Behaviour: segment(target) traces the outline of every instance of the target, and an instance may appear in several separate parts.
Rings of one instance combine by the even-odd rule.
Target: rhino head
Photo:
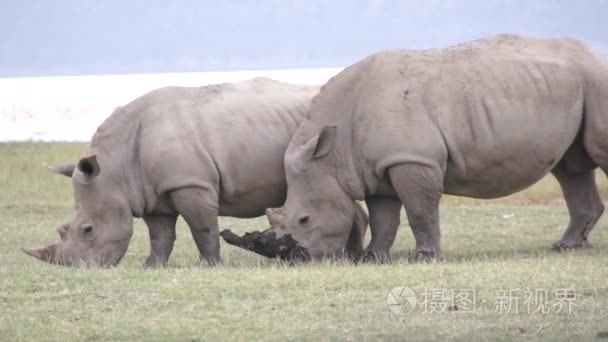
[[[285,207],[275,208],[267,208],[266,215],[272,227],[263,233],[275,234],[277,237],[289,241],[293,241],[290,245],[296,247],[289,251],[289,256],[294,255],[299,256],[303,250],[312,259],[318,259],[329,256],[329,257],[344,255],[352,260],[357,261],[363,252],[363,242],[367,228],[368,222],[368,216],[360,204],[353,202],[355,209],[354,216],[349,226],[347,226],[345,231],[339,231],[338,234],[334,234],[324,225],[310,229],[303,230],[296,228],[291,228],[286,224],[287,220]]]
[[[302,144],[296,139],[292,140],[285,155],[285,168],[288,187],[287,197],[284,205],[280,211],[280,215],[275,211],[268,211],[269,220],[275,221],[275,225],[281,227],[280,234],[290,234],[297,243],[307,249],[313,258],[340,253],[348,244],[351,231],[357,224],[358,207],[356,201],[344,191],[335,174],[335,153],[330,153],[334,147],[334,141],[336,137],[336,127],[328,126]]]
[[[271,227],[257,235],[248,235],[252,242],[247,244],[245,248],[266,256],[280,255],[290,255],[289,251],[282,251],[286,248],[295,248],[297,252],[305,250],[309,258],[314,259],[341,254],[344,250],[350,256],[354,256],[361,251],[362,240],[367,224],[367,217],[360,205],[342,188],[335,174],[335,161],[331,153],[336,135],[336,127],[326,127],[302,144],[298,143],[298,137],[294,136],[285,155],[285,168],[288,187],[287,197],[283,207],[266,209],[266,214]],[[268,253],[276,245],[281,247],[279,252]],[[240,241],[234,244],[243,247]]]
[[[75,213],[71,220],[58,228],[60,239],[57,243],[38,249],[21,248],[25,253],[46,262],[68,266],[111,266],[117,264],[126,253],[132,233],[133,217],[129,204],[119,187],[104,175],[97,160],[97,156],[95,154],[83,158],[76,164],[66,164],[48,168],[56,173],[71,177],[73,186],[75,201]]]
[[[327,256],[345,256],[356,262],[363,252],[363,242],[367,227],[368,221],[367,215],[360,205],[356,204],[357,211],[353,225],[347,240],[346,245],[329,252],[320,252],[313,246],[304,247],[304,244],[295,240],[287,230],[284,223],[285,217],[283,207],[266,209],[266,215],[271,227],[263,231],[257,231],[246,233],[242,236],[238,236],[228,229],[221,232],[220,234],[225,241],[230,244],[256,253],[269,258],[277,258],[291,262],[298,262],[307,261]]]

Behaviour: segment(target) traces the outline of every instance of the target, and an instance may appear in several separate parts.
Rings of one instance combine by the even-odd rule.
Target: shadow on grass
[[[458,264],[471,262],[504,261],[514,261],[530,259],[538,259],[553,258],[565,255],[599,257],[604,257],[608,254],[607,250],[608,246],[603,245],[592,248],[562,251],[552,251],[549,246],[543,246],[496,251],[480,251],[472,253],[446,253],[441,263],[444,264]],[[224,268],[233,269],[250,269],[254,268],[261,269],[289,269],[301,267],[314,267],[322,265],[326,265],[334,267],[346,267],[360,265],[371,265],[357,263],[345,258],[330,258],[319,261],[306,262],[302,263],[292,263],[275,259],[260,259],[253,261],[243,262],[243,257],[239,255],[235,255],[224,259]],[[401,264],[420,263],[412,258],[413,251],[400,251],[392,254],[392,264]],[[200,268],[210,270],[208,266],[184,260],[179,260],[182,262],[170,263],[169,268],[184,269],[200,267]]]
[[[239,255],[224,258],[224,266],[216,267],[210,267],[205,263],[200,263],[189,258],[178,258],[171,260],[166,268],[145,269],[138,261],[130,260],[122,263],[117,267],[146,272],[151,272],[167,270],[187,270],[198,269],[202,271],[227,270],[232,269],[236,270],[259,269],[279,269],[312,268],[320,266],[341,267],[350,267],[360,265],[374,265],[366,263],[357,263],[345,258],[330,258],[318,261],[292,263],[276,259],[261,259],[244,261],[243,257]],[[551,250],[547,247],[539,247],[497,251],[481,251],[473,253],[466,253],[446,254],[440,264],[458,264],[474,262],[515,261],[553,258],[565,255],[596,257],[604,257],[608,254],[607,250],[608,246],[600,246],[592,248],[557,252]],[[416,264],[421,262],[413,260],[412,255],[413,251],[400,251],[393,254],[391,264]],[[48,265],[62,270],[67,267],[54,265]],[[79,268],[85,270],[98,268],[93,267],[89,268]]]
[[[526,248],[519,248],[507,250],[493,251],[478,251],[471,253],[467,252],[457,253],[444,253],[444,257],[441,263],[463,263],[475,261],[508,261],[528,259],[551,258],[563,255],[592,256],[604,257],[607,253],[605,245],[599,245],[592,248],[577,249],[560,251],[555,251],[551,250],[550,246],[538,246]],[[392,261],[395,263],[409,263],[418,262],[413,260],[413,250],[411,251],[400,251],[392,254]]]

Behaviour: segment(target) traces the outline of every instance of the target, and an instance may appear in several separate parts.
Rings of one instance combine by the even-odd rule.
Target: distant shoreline
[[[0,78],[0,92],[4,95],[0,99],[0,141],[88,141],[99,124],[117,107],[123,105],[152,90],[166,86],[199,86],[243,80],[258,77],[266,77],[285,82],[301,84],[322,84],[339,72],[342,68],[322,68],[320,69],[289,69],[183,73],[137,74],[31,77]]]

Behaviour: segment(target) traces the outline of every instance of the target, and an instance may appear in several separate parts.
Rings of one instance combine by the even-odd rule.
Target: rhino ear
[[[67,164],[64,164],[52,166],[44,165],[45,166],[52,172],[63,175],[68,177],[72,177],[73,172],[76,166],[75,164],[71,163]]]
[[[313,159],[320,158],[328,154],[333,146],[335,140],[336,134],[336,126],[324,126],[319,134],[310,139],[303,147],[304,152],[308,155]]]
[[[81,158],[79,162],[78,163],[78,169],[85,175],[89,177],[93,177],[97,176],[100,172],[100,167],[97,161],[96,153],[91,155],[86,157]]]

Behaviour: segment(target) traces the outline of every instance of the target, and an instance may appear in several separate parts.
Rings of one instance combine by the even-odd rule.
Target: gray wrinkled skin
[[[165,266],[173,248],[176,217],[182,215],[190,227],[202,259],[212,266],[221,263],[219,247],[218,215],[246,218],[263,215],[266,208],[278,206],[284,202],[286,194],[283,156],[292,135],[308,109],[312,98],[319,90],[317,86],[291,85],[267,79],[260,78],[247,81],[196,88],[168,87],[153,91],[116,110],[97,130],[90,143],[90,154],[74,165],[68,164],[50,168],[72,178],[77,209],[73,218],[59,229],[61,238],[59,243],[37,250],[23,249],[27,253],[45,261],[65,265],[91,264],[106,266],[117,264],[126,252],[132,232],[132,217],[143,217],[149,229],[151,252],[144,266]]]
[[[344,246],[355,211],[352,199],[365,200],[368,207],[372,238],[365,255],[368,260],[387,261],[399,224],[399,211],[404,207],[416,241],[415,257],[424,259],[441,257],[438,205],[442,194],[483,198],[495,198],[511,194],[530,186],[550,172],[557,178],[563,190],[570,214],[570,222],[562,239],[554,245],[555,249],[589,247],[587,237],[603,210],[593,175],[596,166],[608,172],[608,64],[579,42],[569,39],[548,40],[499,35],[443,49],[420,51],[397,50],[377,53],[347,68],[329,81],[313,100],[309,113],[292,138],[285,155],[285,167],[288,186],[287,198],[283,208],[286,231],[300,244],[310,250],[311,255],[332,253]]]

